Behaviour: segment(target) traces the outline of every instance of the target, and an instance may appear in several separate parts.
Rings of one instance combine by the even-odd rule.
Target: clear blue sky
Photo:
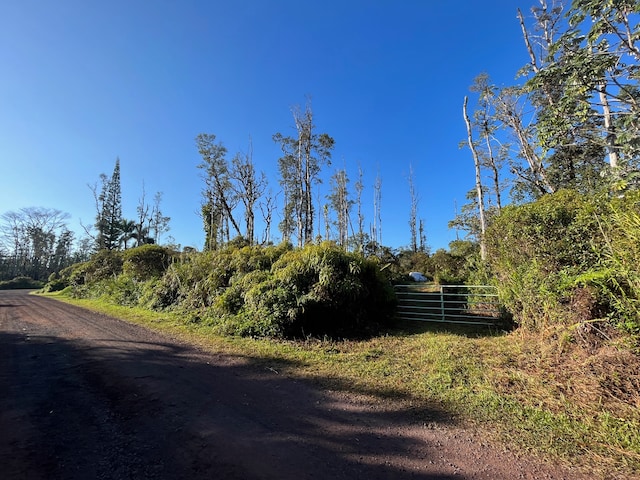
[[[54,208],[70,213],[69,227],[75,230],[94,221],[95,211],[89,184],[97,183],[100,173],[112,174],[116,157],[120,157],[124,216],[132,219],[144,184],[150,201],[157,190],[164,193],[163,212],[172,218],[170,233],[179,244],[202,247],[204,239],[199,211],[202,182],[196,167],[200,160],[193,140],[198,133],[213,133],[233,153],[246,150],[251,136],[255,163],[268,175],[271,188],[277,192],[277,159],[281,151],[271,140],[273,133],[294,134],[291,107],[311,96],[318,131],[330,134],[336,141],[332,166],[323,169],[324,189],[336,168],[346,168],[353,186],[359,163],[366,174],[363,207],[369,223],[373,216],[373,183],[378,171],[382,179],[383,243],[395,247],[409,245],[409,199],[407,176],[411,163],[419,196],[419,217],[425,221],[428,244],[435,250],[456,238],[446,225],[454,214],[454,203],[462,204],[474,181],[472,157],[457,145],[466,138],[461,104],[475,76],[486,70],[497,85],[513,83],[517,71],[528,59],[516,16],[517,6],[528,14],[533,1],[506,0],[441,2],[424,0],[247,0],[61,1],[5,0],[0,5],[0,214],[32,206]]]

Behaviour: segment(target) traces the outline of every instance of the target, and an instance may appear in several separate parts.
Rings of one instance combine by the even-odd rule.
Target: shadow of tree
[[[0,431],[7,432],[0,442],[0,454],[7,479],[75,478],[161,478],[290,479],[322,478],[343,479],[463,479],[463,475],[437,474],[429,462],[438,456],[437,446],[428,444],[420,433],[424,422],[447,422],[447,415],[436,409],[404,407],[369,398],[372,392],[337,380],[333,391],[320,391],[304,381],[288,378],[265,366],[273,360],[268,358],[204,354],[189,346],[167,341],[164,337],[140,330],[133,336],[112,336],[98,330],[82,339],[34,333],[0,332],[0,390],[7,393],[0,398]]]

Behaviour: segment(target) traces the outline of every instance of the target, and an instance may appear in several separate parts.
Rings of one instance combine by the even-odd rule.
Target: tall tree
[[[117,157],[112,175],[109,179],[105,175],[101,175],[102,183],[102,190],[97,200],[97,206],[98,210],[96,226],[98,232],[97,239],[97,248],[100,250],[113,250],[119,247],[121,233],[122,221],[121,178],[120,180],[120,161]]]
[[[160,244],[161,234],[167,233],[170,229],[169,223],[171,219],[170,217],[164,215],[161,209],[161,204],[163,196],[162,192],[157,192],[154,196],[154,201],[151,213],[149,229],[152,235],[151,238],[153,243]]]
[[[349,235],[350,213],[353,203],[349,198],[348,187],[349,180],[345,169],[339,169],[331,178],[331,192],[328,197],[331,206],[336,215],[335,223],[338,233],[337,244],[346,248]]]
[[[363,175],[363,171],[360,165],[358,165],[358,179],[355,184],[356,198],[357,218],[358,230],[355,236],[354,246],[357,251],[362,251],[365,244],[365,234],[364,230],[365,226],[364,224],[365,220],[364,214],[362,208],[362,195],[364,188]]]
[[[330,163],[331,153],[334,146],[334,139],[325,133],[319,134],[315,132],[315,126],[310,102],[306,103],[305,110],[301,111],[299,107],[294,108],[293,113],[297,134],[294,138],[277,133],[273,136],[273,140],[280,145],[283,155],[278,161],[280,173],[280,182],[283,188],[285,202],[281,227],[283,235],[286,240],[295,230],[299,247],[313,240],[314,211],[312,190],[314,184],[319,182],[319,174],[323,165]]]
[[[245,237],[251,245],[255,243],[255,205],[265,191],[267,184],[266,175],[262,172],[256,172],[255,165],[253,161],[253,148],[250,140],[249,151],[245,154],[239,153],[234,156],[230,172],[230,177],[232,181],[232,188],[237,198],[239,198],[244,207],[245,227]]]
[[[371,235],[374,247],[374,253],[378,253],[379,248],[383,245],[382,240],[382,217],[381,213],[382,191],[382,180],[378,172],[373,187],[374,194],[373,203],[373,223]]]
[[[574,0],[568,12],[569,26],[551,42],[549,49],[552,53],[543,67],[535,71],[529,83],[531,90],[538,90],[549,84],[561,85],[562,96],[548,107],[546,114],[540,117],[539,122],[543,139],[550,139],[552,147],[573,134],[578,126],[588,126],[587,143],[605,148],[611,169],[637,168],[636,161],[640,152],[640,92],[638,74],[638,62],[640,58],[640,31],[638,19],[640,4],[637,0]],[[542,9],[547,5],[542,1]]]
[[[508,87],[499,91],[495,97],[495,104],[496,118],[511,137],[517,149],[516,156],[512,157],[511,170],[516,176],[516,182],[520,187],[521,191],[535,198],[548,193],[553,193],[555,189],[548,177],[544,162],[545,158],[537,143],[535,126],[529,123],[525,115],[527,100],[522,87]],[[521,165],[519,160],[524,160],[525,164]]]
[[[486,228],[485,211],[483,195],[483,190],[480,160],[473,137],[472,126],[467,111],[468,97],[465,95],[463,105],[463,115],[467,130],[468,144],[471,151],[474,162],[475,170],[475,179],[477,199],[478,210],[480,225],[480,245],[481,257],[484,261],[486,257],[486,253],[484,237]]]
[[[216,142],[216,136],[212,134],[199,134],[196,138],[196,144],[203,161],[198,166],[203,172],[202,176],[205,183],[205,187],[202,193],[203,197],[202,214],[205,231],[205,249],[209,250],[216,249],[221,242],[229,239],[229,222],[239,236],[242,233],[233,214],[233,210],[236,200],[234,196],[229,176],[229,167],[226,159],[227,149],[220,142]]]
[[[276,202],[277,198],[270,189],[268,193],[264,197],[259,205],[263,219],[265,224],[265,228],[262,240],[262,244],[268,244],[271,240],[271,228],[273,216],[273,213],[276,208]]]
[[[563,4],[554,1],[550,4],[545,0],[539,0],[539,6],[532,8],[533,26],[527,30],[523,14],[518,9],[518,16],[530,60],[529,65],[522,70],[522,74],[529,77],[524,89],[535,111],[535,131],[538,144],[546,155],[547,173],[550,183],[556,188],[572,188],[590,193],[599,186],[601,177],[599,173],[604,168],[604,148],[597,145],[602,122],[589,98],[593,96],[598,81],[594,77],[596,64],[588,58],[589,52],[580,46],[578,35],[567,26]]]
[[[143,182],[142,189],[142,193],[136,208],[137,216],[137,220],[135,223],[135,230],[132,236],[136,241],[136,245],[140,246],[146,243],[149,236],[151,220],[150,205],[146,199],[146,190]]]
[[[411,249],[414,253],[418,251],[418,223],[417,219],[418,205],[419,201],[415,185],[414,175],[412,165],[410,165],[408,178],[410,201],[410,210],[409,223],[410,229]]]
[[[489,76],[485,72],[475,78],[470,90],[478,94],[478,101],[476,110],[471,121],[472,128],[477,131],[480,138],[475,146],[480,166],[489,172],[491,181],[487,186],[493,197],[493,203],[499,212],[502,206],[502,194],[503,186],[500,173],[508,153],[509,145],[496,140],[496,132],[498,127],[493,108],[493,100],[495,95],[496,87],[490,84]],[[488,205],[492,204],[491,195],[486,200]]]

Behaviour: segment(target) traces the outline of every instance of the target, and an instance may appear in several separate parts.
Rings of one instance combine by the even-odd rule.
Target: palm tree
[[[120,243],[124,245],[124,249],[127,250],[127,242],[132,239],[136,237],[137,226],[135,222],[136,221],[123,219],[121,226],[121,232]]]
[[[144,226],[140,224],[135,224],[134,231],[131,236],[131,238],[135,239],[137,243],[136,247],[149,243],[154,243],[149,241],[149,226]]]

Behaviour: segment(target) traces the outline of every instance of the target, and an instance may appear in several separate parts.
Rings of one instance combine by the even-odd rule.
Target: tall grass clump
[[[606,412],[621,414],[631,405],[640,405],[640,219],[640,192],[628,191],[621,195],[603,194],[590,199],[572,191],[560,191],[530,204],[508,207],[494,219],[487,233],[488,259],[502,301],[520,327],[520,334],[530,338],[527,357],[537,358],[536,364],[523,366],[535,370],[551,383],[559,383],[562,395],[587,408],[595,403]]]
[[[635,335],[640,335],[640,191],[632,191],[615,198],[608,203],[606,211],[598,217],[599,232],[604,240],[599,268],[594,270],[591,275],[586,277],[583,281],[591,284],[599,290],[611,307],[612,317],[622,328]]]

